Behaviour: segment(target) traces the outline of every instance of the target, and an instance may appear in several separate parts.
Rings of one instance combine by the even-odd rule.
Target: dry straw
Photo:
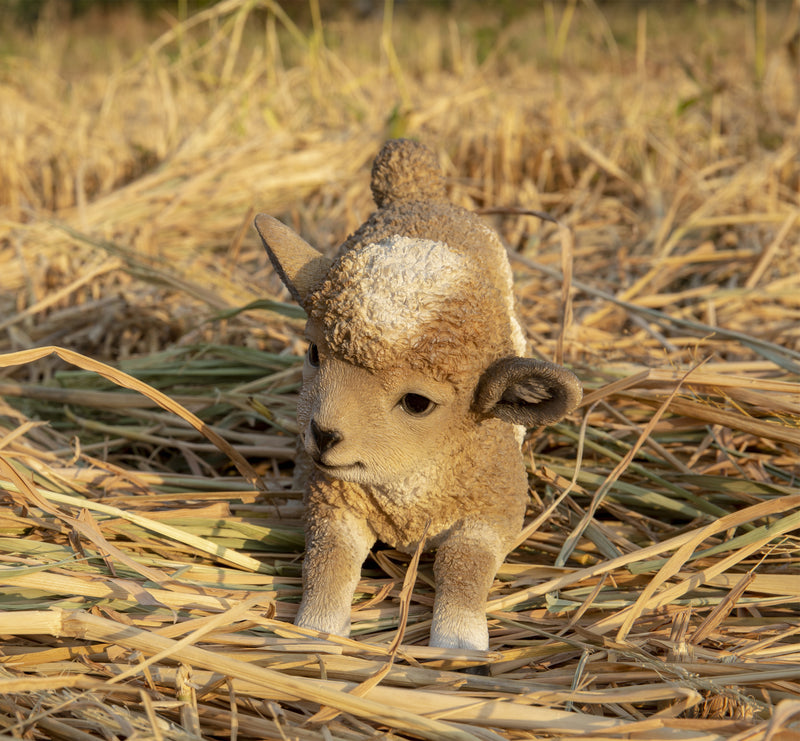
[[[674,8],[572,2],[497,13],[468,3],[459,15],[384,3],[382,16],[326,15],[315,0],[295,18],[271,0],[225,0],[187,18],[141,18],[131,6],[69,21],[51,4],[31,33],[8,27],[0,71],[0,695],[0,738],[117,739],[481,739],[789,739],[800,733],[799,487],[800,255],[797,43],[799,4],[687,4]],[[328,637],[294,627],[303,544],[301,495],[291,484],[303,313],[287,301],[249,228],[255,213],[268,210],[329,251],[370,213],[367,169],[382,140],[397,135],[424,139],[439,155],[454,200],[485,215],[507,241],[532,354],[564,360],[586,383],[585,403],[572,418],[532,436],[526,447],[532,486],[528,523],[499,573],[488,603],[490,654],[427,647],[433,597],[432,556],[377,549],[365,565],[354,603],[352,639]]]

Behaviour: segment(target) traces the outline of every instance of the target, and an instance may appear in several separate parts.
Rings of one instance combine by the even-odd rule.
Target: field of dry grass
[[[31,34],[8,26],[0,51],[0,738],[51,739],[406,739],[797,739],[800,735],[800,37],[799,2],[617,3],[456,4],[450,12],[404,3],[364,17],[321,12],[313,0],[294,22],[273,0],[224,0],[193,16],[141,18],[132,8],[68,20],[50,5]],[[250,226],[259,210],[282,218],[318,246],[331,250],[370,213],[369,165],[384,139],[396,136],[416,137],[436,150],[455,202],[483,212],[508,245],[532,353],[568,363],[586,384],[586,401],[570,419],[536,434],[526,445],[532,489],[527,527],[498,575],[488,606],[491,642],[487,676],[458,672],[488,657],[426,647],[432,600],[430,556],[416,564],[393,550],[377,550],[365,565],[353,612],[354,639],[321,641],[290,624],[299,598],[303,542],[299,493],[290,488],[303,320],[272,273]],[[541,221],[524,210],[544,210],[560,222]]]

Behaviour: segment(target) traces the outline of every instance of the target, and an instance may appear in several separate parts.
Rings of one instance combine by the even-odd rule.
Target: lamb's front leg
[[[436,589],[430,644],[437,647],[488,650],[488,630],[485,611],[488,592],[498,569],[505,555],[503,540],[494,530],[483,523],[469,522],[456,529],[438,549],[434,565]]]
[[[350,614],[353,595],[360,578],[361,566],[375,540],[374,536],[365,520],[347,511],[332,507],[318,506],[306,513],[306,549],[303,566],[303,596],[295,621],[296,625],[342,636],[348,636],[350,631]]]

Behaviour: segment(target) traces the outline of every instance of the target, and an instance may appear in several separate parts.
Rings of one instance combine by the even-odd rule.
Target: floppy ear
[[[307,296],[323,280],[333,262],[310,245],[291,229],[276,219],[266,214],[259,214],[255,219],[255,227],[259,234],[276,271],[296,301],[302,304]]]
[[[489,366],[478,382],[472,407],[475,412],[484,417],[495,417],[505,421],[530,427],[551,424],[558,421],[577,407],[582,398],[583,392],[580,382],[572,372],[560,366],[544,361],[518,357],[507,357],[496,361]]]

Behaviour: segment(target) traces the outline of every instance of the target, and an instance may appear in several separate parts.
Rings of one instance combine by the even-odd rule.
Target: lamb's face
[[[317,326],[309,326],[309,349],[306,356],[303,373],[304,382],[298,414],[305,449],[317,466],[334,478],[365,484],[379,485],[397,482],[434,465],[449,449],[454,439],[462,439],[469,410],[470,399],[450,382],[435,380],[426,374],[407,367],[397,372],[374,372],[342,359],[335,354]]]
[[[440,461],[480,423],[470,409],[477,381],[489,362],[510,352],[508,328],[501,301],[463,256],[443,244],[425,240],[398,237],[345,254],[306,303],[310,317],[307,329],[309,347],[304,368],[304,384],[298,411],[305,449],[319,468],[338,478],[368,485],[395,482]]]

